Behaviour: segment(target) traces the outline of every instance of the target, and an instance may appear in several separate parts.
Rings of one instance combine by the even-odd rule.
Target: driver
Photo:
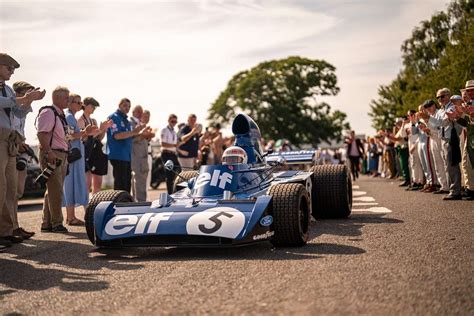
[[[247,155],[245,150],[240,147],[236,146],[231,146],[224,151],[222,157],[222,164],[225,165],[247,164]]]

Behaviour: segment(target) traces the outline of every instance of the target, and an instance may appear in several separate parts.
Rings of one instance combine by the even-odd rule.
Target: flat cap
[[[34,86],[33,86],[27,82],[23,81],[17,81],[19,82],[15,82],[12,87],[13,87],[13,90],[17,93],[25,90],[34,89]]]
[[[19,68],[20,66],[20,65],[17,61],[7,54],[3,53],[0,53],[0,65],[4,65],[11,66],[15,68]]]
[[[436,105],[435,101],[430,99],[431,100],[427,100],[423,103],[423,107],[425,108],[428,108],[434,105]]]

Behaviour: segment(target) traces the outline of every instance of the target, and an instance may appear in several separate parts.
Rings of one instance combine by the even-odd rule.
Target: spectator
[[[181,170],[177,155],[177,151],[178,137],[174,129],[177,123],[177,116],[174,114],[170,114],[168,118],[168,126],[162,129],[160,134],[161,136],[161,158],[164,165],[169,159],[173,162],[175,166],[175,172],[179,174]],[[171,171],[165,170],[166,182],[168,195],[169,194],[173,193],[173,188],[175,176],[175,173]]]
[[[368,166],[369,171],[373,177],[377,177],[378,175],[378,163],[379,159],[378,158],[379,154],[379,150],[376,143],[374,138],[370,136],[369,141],[368,147],[369,157],[369,168]]]
[[[149,127],[143,130],[140,136],[134,137],[132,145],[131,170],[132,170],[132,196],[139,202],[144,202],[147,198],[147,176],[149,171],[148,158],[148,150],[149,142],[155,135]],[[143,111],[141,106],[137,105],[132,112],[133,116],[130,120],[130,123],[133,129],[141,125],[145,126],[148,124],[150,117],[150,111]]]
[[[81,97],[76,94],[70,94],[69,97],[68,109],[64,111],[69,130],[70,149],[75,150],[81,154],[77,155],[74,161],[69,160],[68,168],[68,172],[64,180],[63,191],[63,204],[66,208],[66,223],[71,226],[84,226],[84,222],[75,216],[75,206],[83,206],[85,211],[87,207],[89,198],[89,192],[87,189],[85,171],[85,165],[84,146],[81,139],[98,133],[98,127],[93,125],[88,125],[81,130],[75,117],[75,115],[82,107]]]
[[[25,140],[14,128],[12,122],[15,116],[20,118],[26,116],[31,109],[30,105],[33,101],[43,99],[45,92],[37,89],[26,92],[23,97],[16,97],[12,88],[5,84],[14,72],[20,66],[17,61],[7,54],[0,53],[0,88],[1,92],[0,101],[0,201],[0,248],[11,246],[14,243],[18,243],[23,241],[22,237],[13,235],[14,226],[12,216],[14,209],[17,188],[16,157],[18,153],[18,146]]]
[[[67,161],[69,145],[66,139],[68,132],[67,122],[65,118],[63,110],[67,108],[69,99],[69,90],[65,87],[59,86],[52,93],[52,97],[53,105],[44,107],[40,109],[36,122],[37,134],[40,145],[40,157],[41,167],[44,171],[46,168],[54,170],[47,180],[46,185],[47,189],[44,196],[43,209],[43,221],[41,227],[41,232],[65,233],[69,231],[63,226],[62,203],[64,179],[66,175],[68,162]]]
[[[416,110],[409,110],[407,115],[409,122],[405,124],[404,133],[402,136],[404,136],[408,137],[409,161],[409,168],[411,175],[412,182],[408,190],[418,190],[422,188],[423,176],[423,171],[418,150],[419,134],[415,129],[416,127]]]
[[[411,184],[409,165],[409,160],[408,137],[408,132],[407,130],[411,129],[411,124],[407,117],[403,117],[399,124],[398,130],[396,133],[395,138],[397,145],[397,151],[401,169],[404,181],[400,186],[410,186]]]
[[[213,140],[212,141],[214,145],[212,148],[213,149],[214,159],[214,164],[217,165],[221,164],[221,160],[224,149],[224,139],[222,135],[221,129],[221,125],[219,123],[215,124],[214,129],[212,133]]]
[[[130,124],[127,115],[130,110],[131,104],[129,99],[124,98],[119,101],[118,109],[107,118],[112,120],[113,124],[107,131],[107,154],[113,168],[114,186],[114,190],[123,190],[130,193],[131,189],[131,155],[133,138],[141,133],[145,126],[143,125],[138,125],[133,129]]]
[[[433,164],[436,176],[433,183],[440,186],[439,190],[432,191],[435,194],[445,194],[449,193],[449,189],[447,179],[447,175],[442,156],[442,148],[441,139],[438,132],[438,128],[429,123],[429,116],[434,115],[439,111],[436,107],[436,103],[432,100],[426,100],[423,104],[424,111],[419,113],[421,118],[426,124],[429,129],[430,143],[430,151],[432,155],[433,159]]]
[[[177,149],[179,162],[182,168],[194,168],[195,166],[198,155],[200,134],[202,130],[202,126],[196,123],[196,115],[190,114],[188,118],[187,124],[181,128],[178,134],[178,137],[180,141],[180,144]]]
[[[87,192],[90,192],[92,186],[92,193],[94,194],[101,190],[102,184],[102,177],[107,174],[108,164],[108,157],[103,152],[103,147],[102,140],[105,136],[106,130],[112,126],[113,121],[109,119],[101,124],[98,134],[89,136],[88,135],[84,140],[85,167]],[[94,112],[96,108],[100,106],[98,101],[91,97],[85,97],[83,103],[83,113],[78,122],[79,129],[84,129],[87,125],[98,126],[97,121],[93,118],[91,116]]]
[[[360,160],[364,155],[364,150],[361,141],[355,137],[355,131],[351,131],[350,136],[345,142],[347,146],[347,154],[349,158],[350,162],[350,168],[352,176],[354,181],[358,178],[360,170]]]
[[[204,132],[200,138],[199,152],[200,154],[200,165],[204,165],[213,164],[214,162],[214,151],[213,136],[211,132],[210,133],[209,128],[206,128]]]
[[[27,174],[27,167],[28,161],[32,158],[27,154],[28,145],[24,142],[19,145],[19,154],[17,157],[17,193],[14,205],[14,212],[12,216],[13,226],[13,235],[18,236],[24,239],[29,239],[36,233],[27,231],[21,227],[19,227],[18,220],[18,200],[22,197],[24,192],[25,182]],[[16,97],[24,97],[25,94],[34,90],[35,88],[30,84],[24,81],[20,81],[13,84],[13,88],[15,92]],[[21,117],[21,118],[14,116],[12,121],[12,125],[14,126],[15,130],[19,132],[24,139],[25,136],[25,130],[24,132],[26,117]],[[27,159],[27,162],[22,169],[18,167],[18,163],[19,159]],[[30,107],[30,113],[32,110]]]

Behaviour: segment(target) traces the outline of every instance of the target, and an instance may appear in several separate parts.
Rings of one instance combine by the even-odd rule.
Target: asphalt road
[[[83,228],[74,228],[66,235],[38,233],[33,239],[0,253],[0,313],[5,314],[112,314],[123,315],[153,313],[158,314],[345,314],[369,314],[474,315],[474,202],[462,201],[442,201],[442,197],[424,193],[406,192],[398,187],[398,182],[364,177],[357,182],[354,194],[357,200],[351,218],[343,220],[314,221],[311,225],[311,242],[304,247],[275,249],[268,243],[234,249],[179,249],[141,248],[98,252],[88,241]],[[29,207],[20,212],[20,223],[25,228],[38,231],[41,217],[38,207]]]

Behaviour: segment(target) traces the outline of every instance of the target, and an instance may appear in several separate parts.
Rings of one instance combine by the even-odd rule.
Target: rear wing
[[[283,158],[286,164],[310,164],[314,163],[316,150],[301,150],[299,151],[291,151],[268,154],[265,158],[266,163],[278,162]]]

